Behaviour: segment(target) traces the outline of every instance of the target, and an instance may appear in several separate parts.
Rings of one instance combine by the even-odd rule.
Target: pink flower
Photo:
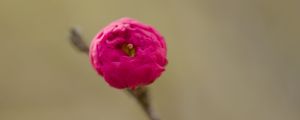
[[[121,89],[126,88],[131,88],[133,89],[138,86],[144,86],[152,83],[155,79],[159,77],[164,70],[167,63],[166,52],[167,51],[166,44],[163,37],[152,27],[139,22],[133,19],[129,18],[123,18],[113,22],[100,31],[91,42],[89,55],[90,59],[92,65],[99,75],[103,76],[105,80],[110,86]]]

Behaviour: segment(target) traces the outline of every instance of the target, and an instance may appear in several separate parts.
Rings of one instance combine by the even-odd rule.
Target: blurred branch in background
[[[89,53],[89,48],[85,42],[84,42],[81,34],[80,33],[79,29],[77,28],[73,28],[70,30],[71,36],[70,34],[70,39],[72,43],[78,50],[87,54]]]
[[[143,109],[149,118],[151,120],[159,120],[158,116],[155,113],[152,108],[151,101],[150,103],[149,91],[147,87],[139,87],[134,90],[128,89],[127,88],[127,92],[132,96],[133,96]],[[81,34],[78,28],[72,28],[70,31],[71,35],[70,36],[70,40],[73,45],[80,51],[87,54],[88,56],[89,52],[89,48],[86,43],[85,43]]]

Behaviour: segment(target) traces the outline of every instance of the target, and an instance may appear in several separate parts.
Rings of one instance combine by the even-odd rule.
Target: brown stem
[[[85,43],[81,34],[80,33],[79,29],[73,28],[70,30],[70,40],[71,42],[78,50],[87,54],[89,53],[89,48],[86,43]]]
[[[159,118],[155,113],[152,108],[150,101],[149,97],[150,98],[148,89],[145,87],[139,87],[134,90],[128,89],[127,88],[127,92],[136,99],[136,100],[140,105],[147,115],[150,120],[159,120]],[[84,42],[83,38],[78,29],[72,28],[70,31],[70,39],[72,44],[80,51],[87,54],[89,53],[89,48],[85,42]]]
[[[149,118],[151,120],[159,120],[159,118],[153,110],[150,102],[148,89],[145,87],[138,87],[138,88],[134,90],[128,89],[127,88],[128,93],[130,93],[138,102],[142,108]]]

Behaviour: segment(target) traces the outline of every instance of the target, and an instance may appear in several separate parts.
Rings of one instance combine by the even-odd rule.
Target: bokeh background
[[[163,120],[300,120],[300,13],[300,0],[162,0],[22,0],[0,0],[0,120],[148,120],[137,104],[132,98],[122,91],[111,88],[93,70],[86,55],[78,52],[68,41],[70,27],[79,26],[88,44],[96,33],[103,27],[112,21],[125,16],[132,17],[157,28],[167,39],[169,64],[166,71],[151,87],[151,93],[155,108]]]

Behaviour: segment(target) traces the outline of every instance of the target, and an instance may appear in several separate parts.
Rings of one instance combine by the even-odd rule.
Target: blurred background
[[[165,72],[155,83],[150,86],[152,98],[155,108],[163,120],[300,120],[300,29],[299,0],[164,0],[23,0],[0,0],[0,116],[0,120],[147,120],[142,110],[134,100],[123,91],[111,88],[93,70],[86,55],[79,52],[68,42],[69,30],[72,26],[79,26],[88,44],[96,33],[103,27],[112,21],[125,16],[132,17],[157,28],[164,36],[168,45],[168,55],[169,63]]]

